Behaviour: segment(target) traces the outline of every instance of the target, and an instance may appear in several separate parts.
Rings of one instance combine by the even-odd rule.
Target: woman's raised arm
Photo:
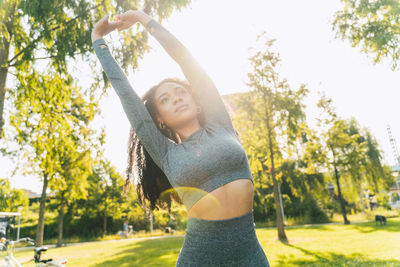
[[[233,129],[232,122],[220,95],[214,83],[206,72],[183,44],[172,34],[156,21],[143,12],[135,10],[131,10],[117,16],[118,22],[122,22],[122,25],[118,27],[118,30],[122,30],[128,28],[135,23],[139,22],[145,26],[147,30],[151,33],[176,63],[178,63],[186,78],[191,85],[204,110],[206,118],[206,123],[213,123],[225,126],[230,129]]]
[[[163,170],[163,160],[170,146],[174,146],[174,143],[162,134],[156,126],[143,102],[131,86],[125,74],[112,56],[106,43],[102,37],[118,27],[122,23],[114,22],[108,22],[108,17],[106,16],[96,24],[92,32],[92,38],[94,50],[107,76],[120,99],[124,110],[133,129],[156,164]]]

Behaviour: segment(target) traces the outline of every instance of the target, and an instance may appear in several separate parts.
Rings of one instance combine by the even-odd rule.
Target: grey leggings
[[[229,266],[264,267],[269,266],[268,260],[258,240],[255,232],[254,223],[253,211],[237,217],[223,220],[207,220],[190,217],[188,218],[185,238],[176,263],[176,267],[221,266]]]

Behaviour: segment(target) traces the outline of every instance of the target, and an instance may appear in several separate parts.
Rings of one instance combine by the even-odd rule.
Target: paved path
[[[79,242],[63,244],[63,246],[62,247],[78,245],[94,243],[102,242],[105,243],[110,242],[129,241],[127,240],[133,241],[137,241],[151,239],[167,238],[176,237],[183,237],[186,235],[163,235],[161,236],[142,237],[130,238],[123,239],[105,240],[100,240],[83,242]],[[34,246],[28,246],[24,247],[18,247],[13,250],[18,251],[33,250]],[[44,245],[44,247],[50,248],[54,248],[57,246],[54,244],[50,244],[48,245]]]
[[[291,226],[285,226],[285,228],[291,228],[308,227],[316,226],[331,225],[344,225],[344,223],[342,222],[333,222],[331,223],[312,224],[297,225]],[[363,221],[349,222],[351,223],[349,225],[353,224],[357,224],[369,222],[371,222],[373,221],[365,220]],[[275,228],[274,226],[273,228]]]

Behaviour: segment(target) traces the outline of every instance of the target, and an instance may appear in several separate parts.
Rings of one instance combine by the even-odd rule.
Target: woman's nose
[[[178,94],[179,95],[175,95],[174,98],[174,104],[178,103],[180,101],[181,102],[182,101],[182,97]]]

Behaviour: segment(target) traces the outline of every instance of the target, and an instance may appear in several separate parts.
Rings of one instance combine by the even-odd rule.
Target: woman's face
[[[154,102],[158,112],[158,121],[163,123],[173,130],[181,127],[190,120],[197,119],[197,105],[191,95],[186,88],[181,85],[177,83],[171,82],[166,82],[157,88],[154,97]]]

